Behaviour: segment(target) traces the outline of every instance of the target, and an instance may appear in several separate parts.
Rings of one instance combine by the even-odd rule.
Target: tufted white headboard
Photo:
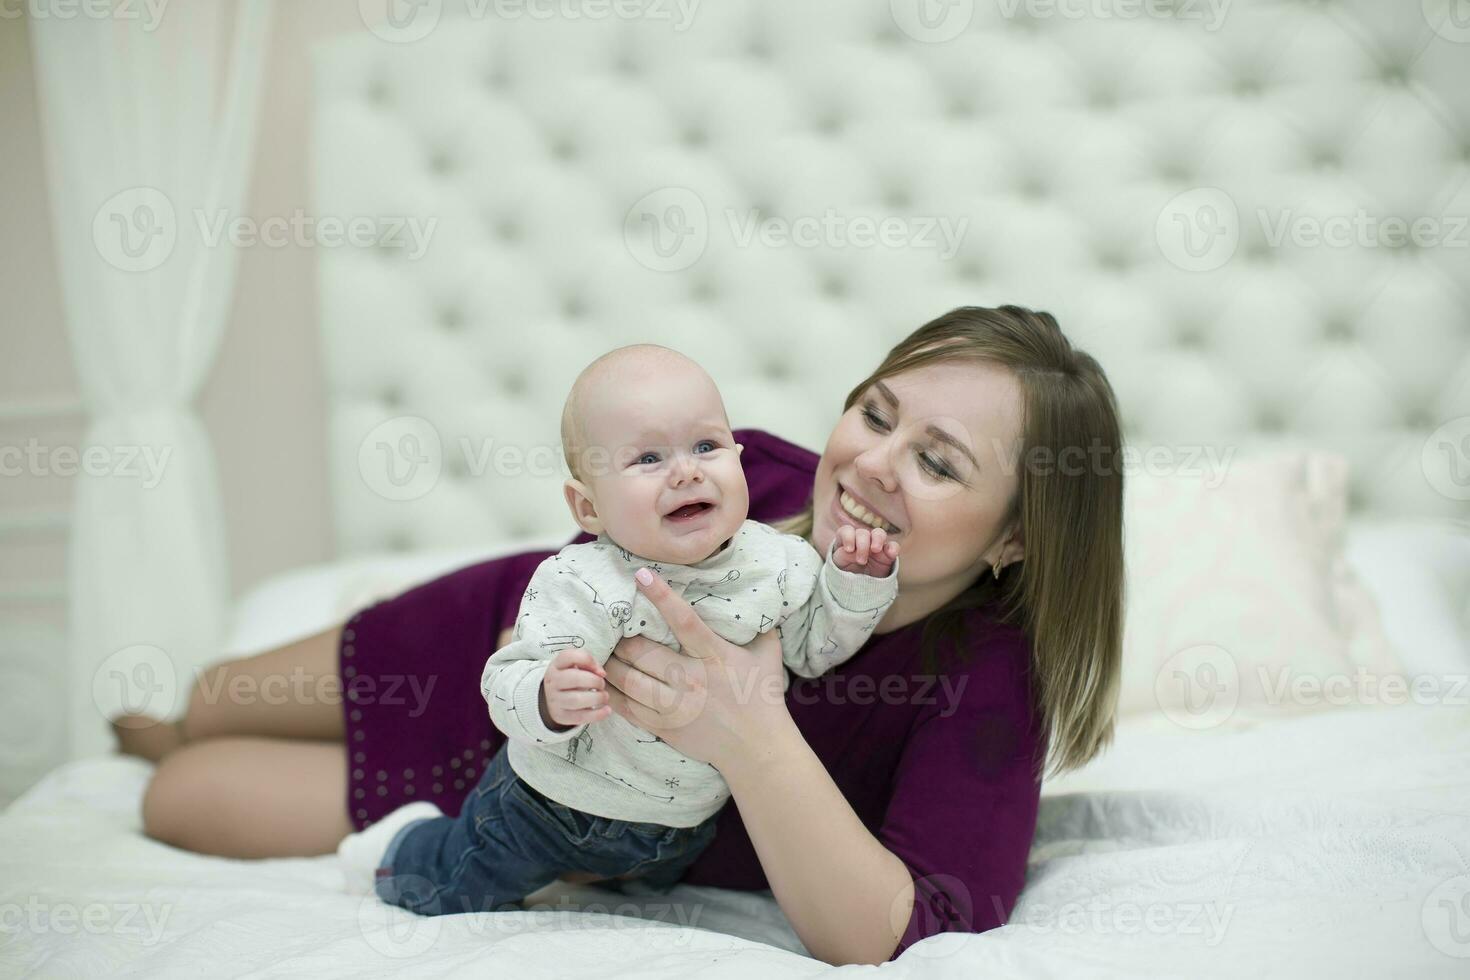
[[[1470,31],[1419,3],[1072,0],[778,0],[461,3],[411,5],[317,51],[313,130],[316,215],[378,222],[378,248],[319,248],[321,315],[328,369],[335,510],[342,553],[555,538],[573,531],[560,493],[559,409],[573,376],[598,353],[635,340],[667,343],[702,361],[722,387],[734,425],[760,427],[820,450],[847,392],[901,336],[953,305],[1018,303],[1048,310],[1110,373],[1132,443],[1245,448],[1283,440],[1341,450],[1352,462],[1353,516],[1465,515],[1470,441]]]

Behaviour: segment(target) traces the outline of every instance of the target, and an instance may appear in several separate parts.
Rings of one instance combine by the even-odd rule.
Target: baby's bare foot
[[[185,739],[179,722],[163,721],[144,714],[123,714],[109,720],[118,743],[118,754],[135,756],[156,763],[170,752],[184,744]]]

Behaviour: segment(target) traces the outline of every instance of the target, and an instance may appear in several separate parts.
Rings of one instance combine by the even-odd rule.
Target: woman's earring
[[[1001,567],[998,561],[992,565],[993,574],[994,578],[998,580],[999,576],[999,572]]]

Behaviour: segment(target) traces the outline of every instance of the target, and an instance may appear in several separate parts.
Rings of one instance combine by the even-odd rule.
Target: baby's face
[[[712,556],[738,529],[748,515],[748,488],[740,461],[740,452],[726,423],[722,400],[710,377],[696,369],[669,371],[666,367],[656,376],[634,374],[602,385],[590,393],[586,403],[585,430],[589,448],[586,470],[590,484],[567,481],[568,501],[585,531],[605,533],[624,549],[651,561],[690,565]]]

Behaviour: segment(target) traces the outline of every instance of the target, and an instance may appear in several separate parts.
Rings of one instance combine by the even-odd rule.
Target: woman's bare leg
[[[199,853],[245,859],[323,855],[334,852],[342,838],[353,831],[347,812],[347,757],[344,742],[320,742],[248,737],[219,737],[186,744],[163,759],[156,768],[143,800],[144,833],[165,843]]]
[[[342,627],[341,623],[302,640],[247,658],[221,662],[203,670],[193,687],[187,712],[181,723],[185,740],[228,735],[261,735],[285,738],[340,740],[345,736],[342,715],[342,686],[339,672],[338,645]]]
[[[341,678],[338,672],[338,643],[342,628],[340,624],[312,636],[254,656],[219,662],[201,671],[192,686],[185,716],[173,724],[134,714],[112,720],[121,752],[156,761],[195,739],[232,735],[254,735],[304,739],[343,739]]]

